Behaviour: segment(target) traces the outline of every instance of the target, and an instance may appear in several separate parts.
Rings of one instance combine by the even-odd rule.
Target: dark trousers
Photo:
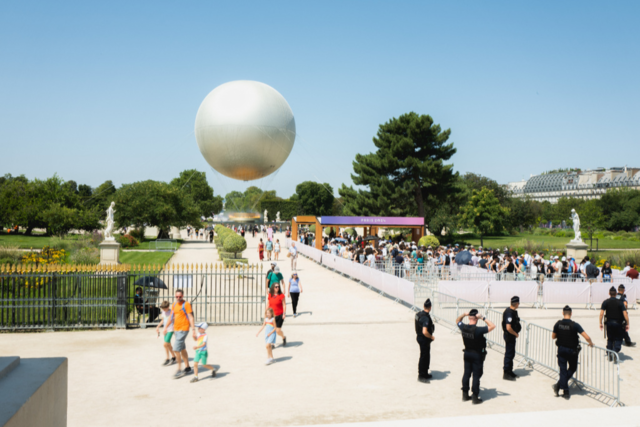
[[[559,346],[557,355],[559,368],[560,372],[558,384],[559,389],[568,391],[569,387],[568,383],[576,371],[578,360],[578,355],[575,350],[565,347]]]
[[[504,333],[505,345],[504,365],[503,368],[504,372],[508,372],[509,373],[513,371],[513,361],[515,357],[516,353],[516,339],[511,333],[506,332]]]
[[[631,340],[628,331],[625,331],[627,330],[623,328],[623,339],[627,344],[631,342]]]
[[[300,292],[290,292],[291,299],[292,301],[293,313],[296,314],[297,314],[297,309]]]
[[[471,375],[473,374],[473,381],[471,389],[473,394],[479,394],[480,380],[483,374],[483,370],[484,358],[482,354],[474,351],[464,351],[464,373],[462,381],[462,389],[465,393],[469,391],[469,384]]]
[[[607,332],[607,349],[615,351],[616,353],[620,352],[622,346],[623,334],[624,329],[622,328],[622,324],[616,321],[608,320],[606,324]]]
[[[420,355],[419,362],[418,366],[419,376],[426,378],[430,367],[430,348],[432,340],[422,335],[417,336],[417,341],[420,347]]]

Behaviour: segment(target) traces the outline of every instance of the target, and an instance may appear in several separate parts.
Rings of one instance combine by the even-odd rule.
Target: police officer
[[[424,304],[424,310],[416,314],[415,319],[415,329],[417,336],[417,341],[420,347],[420,356],[418,368],[419,373],[418,380],[423,383],[428,383],[432,376],[428,373],[430,365],[430,350],[431,342],[435,340],[433,335],[435,328],[434,324],[430,316],[430,312],[432,307],[431,299],[427,299]]]
[[[503,377],[504,380],[514,381],[518,377],[513,371],[513,363],[516,353],[516,339],[518,338],[521,327],[520,320],[516,309],[519,307],[519,296],[515,296],[511,298],[511,303],[510,307],[506,308],[503,314],[502,325],[505,343],[505,349],[504,364],[503,368],[504,372]]]
[[[616,288],[612,286],[609,291],[610,298],[603,301],[599,317],[600,329],[603,330],[603,317],[606,314],[605,322],[607,330],[607,349],[619,353],[621,349],[623,337],[623,333],[626,328],[627,332],[629,328],[629,319],[626,307],[621,300],[616,298],[617,294]],[[612,354],[609,354],[609,361],[617,361]],[[626,320],[626,326],[622,326]]]
[[[560,373],[558,382],[552,386],[556,396],[559,396],[559,389],[564,390],[563,397],[568,400],[570,395],[568,382],[574,374],[577,368],[579,352],[580,350],[578,334],[581,334],[589,344],[589,346],[594,346],[591,339],[579,324],[571,320],[572,310],[568,305],[563,308],[563,320],[558,321],[554,326],[552,335],[552,339],[556,339],[556,344],[558,348],[557,356]]]
[[[464,313],[455,320],[461,332],[465,348],[464,349],[464,374],[462,380],[463,401],[471,400],[474,405],[483,403],[479,396],[480,380],[483,374],[483,366],[486,355],[486,339],[484,335],[495,329],[495,325],[483,316],[478,314],[478,310],[473,309],[468,313]],[[470,378],[473,373],[472,397],[468,396]],[[480,318],[486,322],[487,326],[478,328],[477,323]],[[469,317],[469,324],[465,324],[461,321],[467,316]]]
[[[627,309],[628,309],[628,305],[625,293],[625,286],[621,283],[618,288],[618,293],[616,297],[618,299],[622,301]],[[623,330],[623,337],[624,345],[630,347],[635,347],[636,343],[631,341],[628,331],[625,327]]]

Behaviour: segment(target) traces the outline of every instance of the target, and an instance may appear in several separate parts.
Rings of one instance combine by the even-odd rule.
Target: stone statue
[[[264,222],[266,223],[268,222],[268,218],[267,214],[268,212],[266,209],[264,212]]]
[[[106,212],[107,212],[106,222],[107,226],[106,227],[104,236],[106,241],[114,241],[115,239],[113,235],[114,226],[115,220],[114,222],[114,217],[115,209],[114,211],[115,202],[112,201],[109,207]]]
[[[281,221],[280,217],[280,213],[279,210],[276,214],[276,222],[280,222]]]
[[[578,242],[582,242],[580,228],[580,220],[578,215],[574,208],[571,211],[571,218],[573,222],[573,229],[575,234],[575,238],[571,241]]]

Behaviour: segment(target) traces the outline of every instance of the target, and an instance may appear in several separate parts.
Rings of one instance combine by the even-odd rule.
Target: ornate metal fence
[[[30,266],[0,266],[0,330],[107,328],[155,325],[160,319],[160,305],[163,300],[173,302],[175,289],[183,289],[185,299],[192,304],[196,320],[220,325],[233,324],[259,324],[263,318],[266,293],[261,266],[240,266],[226,267],[220,264],[203,265],[159,266],[86,266],[54,265],[34,267]]]

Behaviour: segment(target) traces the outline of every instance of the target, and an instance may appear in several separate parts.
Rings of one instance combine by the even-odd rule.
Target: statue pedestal
[[[579,242],[571,241],[566,245],[567,253],[567,258],[573,257],[577,261],[575,262],[579,264],[583,258],[587,256],[588,245],[583,242]]]
[[[109,241],[106,240],[99,244],[100,250],[100,264],[119,264],[119,256],[120,244],[114,240],[113,241],[109,240]]]

